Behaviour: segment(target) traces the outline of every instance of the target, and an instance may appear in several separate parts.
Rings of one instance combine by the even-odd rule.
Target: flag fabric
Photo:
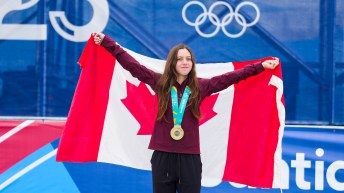
[[[82,69],[59,146],[56,159],[65,162],[105,162],[145,170],[151,170],[150,161],[152,151],[148,147],[157,110],[150,107],[157,105],[156,95],[149,86],[132,77],[130,73],[123,69],[116,59],[101,46],[94,44],[93,38],[90,38],[79,60]],[[200,136],[202,163],[203,161],[202,186],[210,187],[215,186],[224,181],[229,181],[256,187],[268,188],[281,186],[279,173],[281,165],[281,142],[283,134],[285,121],[285,113],[281,64],[275,70],[267,70],[255,76],[251,77],[205,99],[201,105]],[[207,78],[227,72],[242,68],[246,65],[258,61],[253,61],[203,64],[196,64],[198,77]],[[164,61],[144,56],[127,50],[134,58],[151,70],[162,73],[164,66]]]

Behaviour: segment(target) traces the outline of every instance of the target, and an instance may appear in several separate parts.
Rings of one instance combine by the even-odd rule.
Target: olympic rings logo
[[[203,37],[208,38],[215,36],[219,31],[221,27],[223,33],[227,36],[231,38],[237,38],[243,35],[248,27],[255,25],[258,21],[260,17],[260,11],[257,5],[251,2],[246,1],[241,3],[236,7],[234,12],[232,7],[228,3],[221,1],[216,2],[211,5],[208,12],[204,4],[198,1],[191,1],[184,5],[182,12],[182,16],[184,21],[190,26],[194,26],[198,34]],[[201,7],[204,13],[199,14],[194,22],[189,21],[186,16],[186,10],[193,5],[197,5]],[[250,23],[248,23],[243,15],[238,12],[244,6],[252,6],[256,12],[256,16],[254,20]],[[241,31],[235,34],[230,33],[227,31],[226,26],[230,25],[233,19],[242,27]],[[210,33],[205,33],[200,30],[200,26],[205,23],[208,17],[210,22],[216,27],[214,31]],[[212,12],[216,7],[221,5],[226,7],[229,11],[221,20],[217,15]]]

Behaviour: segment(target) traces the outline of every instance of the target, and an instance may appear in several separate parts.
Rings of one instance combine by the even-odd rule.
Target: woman
[[[158,113],[149,146],[149,149],[154,150],[151,160],[153,181],[153,192],[158,193],[174,193],[177,191],[180,193],[196,193],[200,192],[201,186],[201,181],[202,165],[200,157],[199,128],[199,120],[201,116],[200,109],[200,105],[203,99],[213,93],[219,92],[233,84],[264,71],[264,68],[273,69],[279,64],[278,59],[272,60],[265,60],[264,62],[249,65],[242,69],[230,72],[208,79],[196,78],[195,59],[190,49],[184,45],[178,45],[171,49],[166,61],[165,68],[163,74],[156,73],[140,64],[109,37],[101,33],[94,34],[94,43],[102,46],[117,59],[124,69],[128,70],[132,75],[148,85],[157,93],[158,99]]]

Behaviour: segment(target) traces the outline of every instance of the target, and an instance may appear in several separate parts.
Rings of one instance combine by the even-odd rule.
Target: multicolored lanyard
[[[171,94],[172,104],[173,115],[174,125],[181,125],[181,124],[185,110],[188,101],[189,95],[190,97],[191,92],[190,88],[187,86],[184,91],[182,98],[180,102],[180,105],[178,105],[178,97],[177,93],[178,93],[177,89],[174,85],[171,90]]]

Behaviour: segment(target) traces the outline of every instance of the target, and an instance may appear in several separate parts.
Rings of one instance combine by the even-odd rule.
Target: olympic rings
[[[255,25],[259,21],[260,15],[260,11],[257,5],[252,2],[246,1],[241,3],[236,7],[234,12],[232,6],[227,3],[223,1],[218,1],[214,3],[210,6],[208,11],[204,4],[198,1],[191,1],[184,5],[182,12],[182,17],[185,23],[191,26],[194,26],[198,34],[203,37],[208,38],[215,36],[221,28],[225,35],[231,38],[237,38],[243,35],[248,27]],[[200,6],[203,11],[200,15],[198,15],[194,23],[187,19],[186,14],[186,10],[192,5],[196,5]],[[244,6],[252,6],[256,12],[256,16],[254,20],[250,23],[248,23],[243,15],[238,12]],[[241,31],[235,34],[229,33],[226,28],[226,26],[230,25],[233,19],[242,27]],[[205,23],[208,17],[210,22],[216,27],[214,31],[208,34],[201,31],[200,26]],[[218,6],[225,6],[229,11],[221,20],[217,15],[212,12]]]

